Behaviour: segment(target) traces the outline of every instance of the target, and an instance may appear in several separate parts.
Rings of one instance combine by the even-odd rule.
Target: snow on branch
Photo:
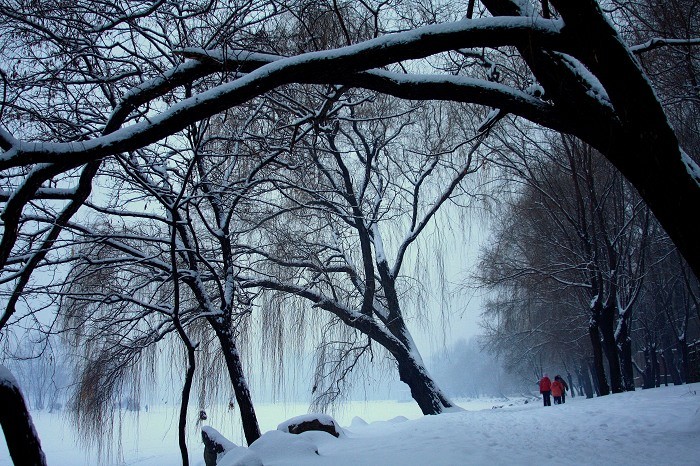
[[[634,45],[629,47],[630,51],[635,54],[640,54],[659,48],[666,46],[695,46],[700,45],[700,38],[681,39],[661,38],[653,38],[641,44]]]
[[[175,54],[196,62],[213,64],[218,68],[223,66],[230,71],[237,71],[241,73],[247,73],[272,62],[286,58],[285,56],[242,50],[229,50],[225,51],[216,49],[206,49],[190,47],[174,51]]]
[[[681,159],[688,173],[694,182],[700,187],[700,166],[681,148],[679,148],[681,155]]]
[[[33,199],[50,199],[55,200],[66,199],[70,199],[74,197],[76,193],[76,189],[48,188],[38,188],[34,194]],[[7,202],[12,197],[14,193],[4,190],[0,190],[0,201]]]
[[[10,150],[18,141],[7,131],[0,126],[0,147],[4,150]]]
[[[307,287],[290,283],[286,283],[268,278],[254,278],[242,278],[241,287],[246,289],[257,288],[293,294],[313,303],[312,308],[318,308],[331,313],[343,321],[347,325],[360,331],[371,338],[390,351],[401,346],[401,342],[375,319],[356,310],[320,292],[312,290]]]
[[[405,60],[422,58],[456,48],[487,47],[537,43],[548,48],[565,51],[569,48],[567,39],[561,33],[561,21],[515,17],[499,17],[435,25],[389,35],[354,45],[326,51],[308,53],[271,62],[234,81],[226,83],[184,100],[150,119],[88,141],[63,143],[19,142],[0,155],[0,169],[44,162],[66,164],[70,168],[113,154],[139,149],[177,132],[194,122],[250,100],[282,85],[292,83],[336,83],[349,75]]]

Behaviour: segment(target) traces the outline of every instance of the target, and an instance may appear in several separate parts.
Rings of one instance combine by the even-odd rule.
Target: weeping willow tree
[[[340,387],[361,360],[372,359],[377,349],[390,357],[424,414],[435,414],[453,406],[428,373],[406,323],[417,315],[434,316],[436,311],[420,304],[428,296],[442,294],[445,281],[436,278],[434,289],[428,279],[443,266],[436,245],[444,238],[434,230],[458,220],[439,216],[440,208],[455,204],[462,207],[473,202],[475,195],[467,189],[473,181],[469,177],[480,167],[477,150],[487,133],[479,133],[453,105],[404,105],[391,98],[329,86],[313,113],[306,110],[319,94],[286,92],[287,109],[298,109],[295,126],[288,129],[294,142],[287,160],[294,169],[275,172],[275,192],[268,193],[270,203],[275,202],[275,218],[258,226],[259,240],[240,245],[252,264],[239,276],[241,287],[274,294],[270,302],[286,302],[297,316],[304,305],[310,314],[325,312],[317,341],[316,376],[313,386],[317,404],[322,407],[340,397]],[[415,277],[403,272],[414,265],[419,272]],[[473,135],[472,140],[464,139],[464,133]]]

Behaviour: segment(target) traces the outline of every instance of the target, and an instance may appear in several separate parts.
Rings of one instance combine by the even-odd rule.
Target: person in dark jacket
[[[566,393],[567,390],[569,390],[568,384],[565,381],[560,375],[556,375],[558,376],[555,376],[555,381],[559,381],[561,384],[563,388],[561,395],[561,403],[565,403]]]
[[[543,377],[540,379],[539,384],[540,393],[542,393],[544,406],[551,406],[551,381],[549,378],[547,373],[544,373]]]
[[[559,379],[555,377],[555,379],[551,385],[551,392],[555,405],[562,403],[562,393],[564,390],[563,386]]]

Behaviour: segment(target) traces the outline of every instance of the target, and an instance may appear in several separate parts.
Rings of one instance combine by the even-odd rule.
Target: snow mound
[[[205,463],[209,464],[220,463],[221,459],[230,451],[239,449],[238,445],[230,441],[215,429],[209,426],[202,426],[202,441],[204,445],[204,455]],[[233,457],[238,458],[238,454],[232,454],[229,460],[230,462]],[[238,464],[235,460],[230,464]]]
[[[258,454],[245,447],[240,446],[236,446],[228,451],[217,461],[217,466],[263,466],[263,462]]]
[[[388,423],[397,424],[405,422],[409,420],[407,417],[403,416],[397,416],[387,421]]]
[[[444,408],[443,413],[456,413],[465,411],[464,408],[460,407],[461,406],[454,405],[454,406],[446,408]]]
[[[365,420],[358,416],[356,416],[352,418],[351,422],[350,427],[356,427],[367,426],[368,424]]]
[[[297,434],[308,431],[321,431],[326,432],[336,437],[344,435],[342,428],[338,424],[332,416],[321,413],[311,413],[294,417],[283,422],[278,425],[277,430],[283,432]]]
[[[219,432],[211,426],[202,426],[202,431],[214,442],[222,446],[225,451],[238,447],[239,446],[229,440],[225,437]]]
[[[263,466],[263,462],[256,453],[249,450],[245,447],[236,447],[235,449],[229,450],[216,462],[216,466]]]
[[[286,433],[279,430],[273,430],[267,432],[249,446],[248,450],[254,452],[262,459],[262,463],[266,464],[278,461],[303,464],[305,462],[313,461],[319,455],[317,446],[308,437]]]

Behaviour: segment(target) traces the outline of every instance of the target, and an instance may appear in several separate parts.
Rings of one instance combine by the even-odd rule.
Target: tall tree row
[[[652,215],[643,211],[634,191],[624,188],[630,194],[622,194],[606,184],[609,169],[597,155],[588,155],[593,165],[582,157],[592,149],[564,138],[559,143],[543,142],[539,135],[528,139],[511,139],[498,150],[502,155],[500,162],[511,179],[528,187],[517,191],[506,212],[501,210],[496,242],[482,258],[488,273],[481,276],[484,283],[501,291],[489,306],[489,329],[493,346],[507,352],[506,345],[516,339],[529,349],[510,356],[512,361],[518,360],[518,354],[544,353],[550,361],[561,358],[559,347],[565,341],[565,354],[586,373],[589,368],[600,394],[634,388],[634,378],[640,378],[645,388],[660,384],[661,370],[677,384],[686,379],[680,373],[687,370],[687,338],[696,338],[698,325],[692,315],[697,284],[694,278],[689,279],[683,261]],[[661,4],[654,2],[610,2],[611,19],[629,41],[638,44],[634,49],[655,87],[665,112],[690,156],[698,157],[697,53],[692,28],[699,20],[696,1]],[[521,221],[531,224],[535,221],[524,212],[546,212],[542,226],[530,233],[508,231]],[[552,307],[562,303],[561,293],[573,300],[577,289],[587,293],[562,307],[575,309],[558,320]],[[590,342],[581,346],[582,325],[587,323]],[[616,210],[613,205],[624,198],[629,199]],[[540,169],[542,160],[549,160],[546,170]],[[532,322],[532,312],[543,316]],[[676,45],[663,53],[659,48]],[[550,257],[557,251],[566,257]],[[522,244],[516,248],[501,243]],[[547,333],[541,330],[546,321]],[[515,320],[514,328],[507,323]]]

